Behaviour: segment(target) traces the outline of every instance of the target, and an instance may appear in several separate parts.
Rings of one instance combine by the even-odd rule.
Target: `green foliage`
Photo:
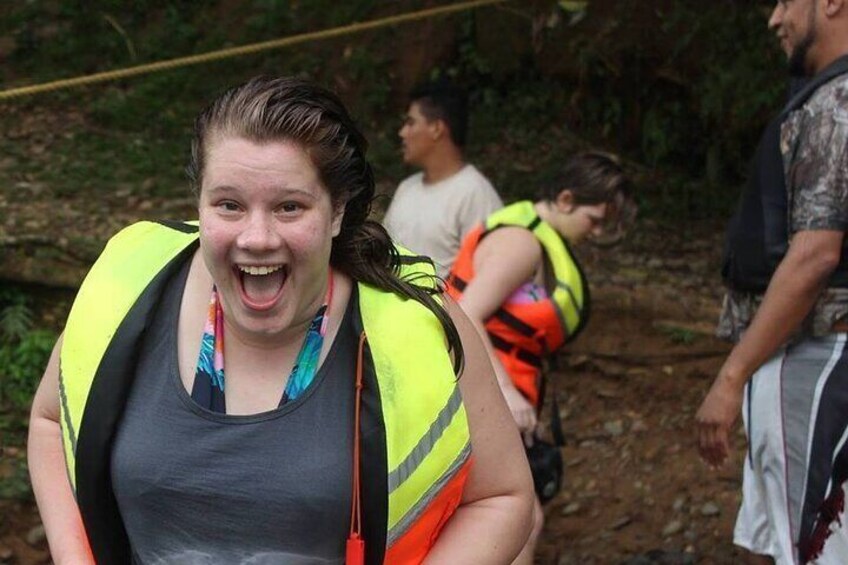
[[[136,193],[143,184],[146,195],[184,195],[187,187],[184,171],[194,117],[211,97],[234,84],[260,73],[306,75],[329,84],[337,70],[326,62],[338,57],[337,44],[319,41],[308,49],[273,51],[146,75],[143,79],[110,83],[87,90],[60,91],[52,95],[60,104],[84,109],[84,126],[64,132],[41,158],[0,140],[0,147],[20,159],[19,171],[33,181],[43,183],[58,197],[129,187]],[[129,5],[117,0],[99,0],[88,3],[24,3],[12,9],[2,28],[17,41],[9,61],[17,74],[30,74],[30,83],[185,56],[309,31],[362,19],[374,8],[375,0],[355,0],[342,5],[328,1],[294,2],[287,0],[254,0],[231,4],[224,19],[218,1],[144,0]],[[374,116],[385,110],[391,90],[386,58],[377,51],[354,45],[344,63],[347,83],[358,85],[352,104],[355,115]],[[366,123],[366,130],[379,131],[378,123]]]
[[[40,80],[100,71],[145,62],[159,58],[192,53],[196,45],[211,38],[193,21],[197,15],[213,9],[218,3],[208,0],[198,2],[185,0],[142,0],[129,3],[117,0],[99,0],[92,2],[25,2],[13,9],[5,20],[4,31],[12,35],[18,47],[10,59],[17,69],[30,71],[33,77]]]
[[[5,342],[9,342],[23,339],[32,326],[32,315],[30,309],[24,304],[13,304],[5,308],[0,314],[0,334]]]
[[[374,124],[377,118],[390,103],[391,86],[387,79],[388,60],[384,54],[361,47],[349,47],[345,53],[346,60],[345,69],[352,83],[367,86],[359,91],[349,109],[353,115],[367,117]]]
[[[479,10],[441,19],[432,33],[455,35],[456,42],[430,72],[432,78],[445,75],[465,86],[471,95],[471,160],[481,163],[508,199],[533,195],[537,183],[570,152],[587,144],[621,153],[643,172],[638,184],[644,214],[677,222],[726,215],[746,174],[748,162],[767,117],[780,106],[785,89],[784,64],[757,3],[723,1],[711,3],[620,1],[590,2],[561,0],[540,8],[560,13],[534,13],[530,4],[510,8],[517,21],[543,15],[541,29],[557,71],[543,64],[539,52],[508,53],[509,64],[499,60],[495,49],[481,48],[481,37],[493,20]],[[185,194],[183,173],[192,121],[202,104],[224,88],[260,72],[309,76],[340,91],[371,142],[371,153],[379,178],[397,180],[404,171],[397,154],[397,110],[406,93],[397,91],[398,65],[405,59],[393,50],[397,37],[415,24],[155,74],[123,82],[49,95],[60,105],[84,109],[83,125],[62,135],[41,158],[26,155],[26,147],[0,141],[0,149],[20,160],[18,171],[59,195],[144,185],[153,195]],[[97,0],[90,2],[22,2],[7,10],[0,22],[0,35],[12,37],[16,46],[7,59],[7,67],[30,83],[145,63],[313,31],[422,7],[427,3],[363,0],[339,1],[247,0],[232,2],[173,0]]]
[[[757,138],[768,116],[780,107],[786,87],[782,58],[766,28],[763,12],[756,4],[721,2],[695,4],[680,2],[650,9],[642,0],[622,0],[616,4],[614,17],[606,18],[593,33],[573,33],[566,51],[571,54],[577,80],[571,104],[563,117],[596,144],[613,149],[658,172],[640,186],[648,214],[677,221],[726,215],[745,176]],[[592,19],[592,3],[588,7],[587,21]],[[652,42],[645,42],[645,33],[653,34]]]
[[[723,169],[732,175],[742,176],[747,168],[747,158],[741,158],[744,147],[752,145],[759,133],[759,126],[780,107],[786,88],[787,80],[783,73],[784,63],[772,35],[767,32],[763,15],[756,7],[741,7],[735,4],[704,12],[703,8],[683,3],[669,16],[668,31],[689,27],[694,31],[684,36],[676,47],[681,53],[696,48],[702,69],[689,94],[694,99],[701,128],[707,134],[704,143],[707,151],[720,151]]]
[[[8,343],[14,341],[22,339],[32,327],[32,313],[23,294],[11,290],[4,287],[0,287],[0,342]]]
[[[25,409],[29,404],[36,389],[56,340],[56,335],[50,330],[30,330],[23,338],[5,343],[0,347],[0,364],[2,375],[2,384],[0,384],[0,405],[10,405],[17,408]]]
[[[15,428],[23,424],[19,415],[26,412],[56,340],[56,335],[52,331],[33,328],[31,305],[24,294],[17,290],[0,286],[0,412],[9,415],[0,421],[0,427]]]

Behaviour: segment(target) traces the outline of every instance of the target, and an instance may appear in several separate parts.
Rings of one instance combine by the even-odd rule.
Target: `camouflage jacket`
[[[788,200],[788,223],[791,237],[800,230],[848,230],[848,75],[841,75],[820,87],[801,108],[789,114],[781,128],[780,148],[783,158]],[[725,297],[717,331],[717,336],[737,341],[748,326],[762,300],[762,295],[729,290]],[[823,292],[798,334],[819,336],[829,333],[834,322],[848,317],[848,288],[828,288]]]

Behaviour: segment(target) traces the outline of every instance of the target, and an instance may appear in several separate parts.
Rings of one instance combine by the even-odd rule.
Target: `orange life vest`
[[[521,201],[495,212],[482,224],[467,234],[447,279],[447,292],[458,302],[467,285],[474,277],[474,255],[482,239],[498,228],[509,226],[527,228],[539,241],[553,271],[556,284],[552,293],[539,301],[521,304],[504,303],[484,324],[498,357],[518,389],[536,406],[540,400],[541,369],[544,357],[555,352],[578,334],[587,321],[589,310],[589,294],[584,275],[567,244],[551,226],[540,219],[530,201]]]

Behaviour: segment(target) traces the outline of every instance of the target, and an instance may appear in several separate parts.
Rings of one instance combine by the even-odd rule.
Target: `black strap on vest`
[[[492,316],[496,318],[517,332],[526,337],[532,337],[536,335],[537,331],[535,328],[502,308],[498,308]],[[467,287],[467,282],[454,274],[450,274],[448,282],[462,293]]]
[[[533,327],[517,317],[502,308],[500,308],[492,315],[525,337],[531,338],[537,335],[537,330]]]
[[[149,325],[163,290],[168,282],[191,257],[197,247],[196,241],[177,255],[151,282],[139,297],[114,335],[101,360],[91,387],[80,427],[76,455],[77,500],[92,552],[97,563],[118,564],[131,562],[130,546],[111,485],[110,456],[113,440],[135,376],[134,369],[144,332]]]
[[[156,220],[156,223],[183,233],[189,234],[193,233],[197,233],[199,230],[199,226],[194,224],[190,224],[185,222],[180,221],[168,220]]]
[[[494,348],[508,354],[515,352],[516,357],[523,362],[535,367],[541,369],[543,365],[543,361],[542,357],[522,348],[510,343],[499,336],[491,332],[487,332]]]
[[[467,287],[467,282],[463,279],[452,273],[448,277],[448,283],[453,286],[457,288],[460,292],[464,292]]]
[[[843,56],[807,82],[791,98],[779,115],[770,122],[763,133],[754,158],[749,184],[742,196],[739,206],[729,225],[725,244],[722,275],[726,283],[735,290],[759,293],[764,293],[776,269],[788,250],[789,233],[788,218],[788,199],[783,159],[780,147],[781,126],[790,113],[802,107],[821,86],[839,76],[848,73],[848,56]],[[829,283],[830,287],[848,287],[848,249],[843,247],[842,258]]]

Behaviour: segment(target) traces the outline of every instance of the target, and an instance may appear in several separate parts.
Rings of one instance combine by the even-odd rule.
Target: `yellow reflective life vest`
[[[366,334],[370,359],[364,364],[370,376],[365,377],[365,389],[378,401],[385,434],[371,434],[363,441],[361,475],[380,487],[365,485],[362,505],[367,563],[417,563],[423,560],[438,534],[460,502],[471,461],[471,446],[466,414],[438,318],[420,304],[362,283],[358,285],[360,319],[356,320],[357,330]],[[111,487],[109,452],[132,382],[140,340],[167,281],[193,255],[198,245],[197,223],[163,222],[140,222],[125,229],[112,238],[82,284],[67,321],[60,358],[60,394],[62,438],[69,479],[78,504],[93,555],[98,563],[130,563],[130,548]],[[401,277],[434,273],[431,264],[426,266],[401,249],[403,256]],[[369,520],[373,531],[382,532],[368,540]]]

